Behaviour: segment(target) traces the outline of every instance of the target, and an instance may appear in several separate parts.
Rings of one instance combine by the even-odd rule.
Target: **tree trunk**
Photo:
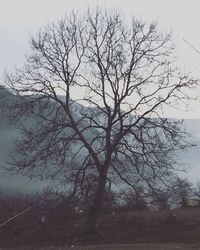
[[[94,200],[89,210],[89,211],[86,223],[85,233],[87,234],[91,234],[96,232],[96,224],[97,220],[101,207],[104,193],[105,189],[106,181],[106,175],[100,175],[97,187],[95,194]]]

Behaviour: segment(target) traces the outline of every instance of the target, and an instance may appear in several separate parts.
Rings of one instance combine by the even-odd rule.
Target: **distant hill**
[[[200,119],[185,119],[184,121],[184,125],[187,131],[191,132],[192,136],[193,136],[195,141],[196,141],[196,147],[194,147],[185,152],[180,153],[179,157],[181,161],[181,162],[185,162],[188,165],[187,172],[186,174],[183,174],[183,176],[187,177],[193,182],[200,181]]]
[[[54,182],[47,181],[33,180],[31,181],[26,177],[18,175],[11,175],[3,169],[4,164],[8,156],[8,152],[12,147],[13,138],[14,139],[20,136],[19,131],[15,128],[14,124],[10,124],[9,120],[7,115],[3,109],[0,109],[0,168],[0,191],[13,192],[13,191],[22,192],[29,192],[38,191],[46,187]],[[189,165],[187,175],[190,179],[192,181],[200,180],[200,120],[186,119],[188,120],[184,120],[184,124],[186,129],[190,131],[196,139],[197,143],[197,147],[191,149],[187,152],[184,152],[179,155],[180,161],[185,163]],[[2,99],[1,96],[7,95],[6,101],[12,102],[16,97],[9,93],[4,88],[0,87],[0,108],[2,106],[4,101],[5,103],[5,99]],[[80,104],[76,104],[75,107],[76,108],[75,113],[79,114],[78,110],[81,106]]]
[[[12,175],[8,172],[3,169],[4,165],[5,162],[8,157],[8,152],[12,149],[13,141],[16,138],[20,136],[20,135],[19,131],[15,128],[15,124],[11,124],[6,113],[3,107],[5,103],[6,102],[10,103],[14,101],[15,96],[14,96],[5,89],[4,88],[0,86],[0,192],[35,192],[40,190],[49,185],[49,182],[32,180],[32,182],[29,178],[19,175]]]

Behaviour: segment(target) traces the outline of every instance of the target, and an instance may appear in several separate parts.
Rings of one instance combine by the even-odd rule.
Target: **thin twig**
[[[0,227],[1,227],[7,224],[8,222],[13,220],[17,217],[25,213],[31,209],[33,207],[29,207],[27,208],[21,212],[12,217],[5,221],[1,224],[0,223]]]

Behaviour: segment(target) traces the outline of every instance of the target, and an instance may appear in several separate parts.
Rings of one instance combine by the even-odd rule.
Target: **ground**
[[[144,250],[168,250],[179,249],[181,250],[200,249],[200,209],[181,209],[183,210],[163,211],[144,211],[116,213],[115,215],[101,215],[97,223],[98,235],[86,238],[81,236],[81,232],[84,224],[84,218],[77,218],[69,222],[66,222],[61,225],[49,224],[31,225],[27,224],[25,230],[14,230],[10,225],[6,228],[2,228],[0,231],[0,250],[5,249],[13,249],[28,250],[38,249],[47,250],[51,249],[62,250],[66,249],[82,250],[93,249],[97,250],[101,249],[114,249],[123,250],[127,249]]]
[[[34,248],[28,247],[22,248],[18,248],[18,250],[53,250],[53,249],[58,250],[196,250],[194,249],[198,250],[200,249],[200,245],[194,244],[169,244],[165,243],[161,244],[150,244],[152,243],[146,244],[141,244],[121,244],[117,245],[113,244],[112,245],[90,246],[86,246],[84,247],[80,246],[74,247],[76,246],[64,247],[52,247]],[[9,248],[9,250],[17,250],[16,248]],[[3,250],[3,248],[0,248],[0,250]]]

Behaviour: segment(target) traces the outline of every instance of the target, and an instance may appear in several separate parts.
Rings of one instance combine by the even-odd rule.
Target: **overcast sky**
[[[34,35],[40,27],[63,16],[67,12],[73,9],[83,11],[88,7],[92,8],[98,6],[122,11],[126,15],[130,15],[142,18],[145,22],[157,21],[162,29],[168,31],[172,30],[175,37],[177,47],[178,63],[186,70],[191,72],[200,78],[200,55],[192,49],[189,45],[185,43],[183,39],[185,39],[189,42],[196,48],[200,50],[200,31],[199,27],[200,21],[200,0],[183,0],[120,0],[62,0],[0,0],[0,73],[2,74],[4,68],[12,69],[15,65],[18,66],[23,64],[25,52],[26,54],[28,50],[28,43],[30,35]],[[196,103],[191,108],[192,110],[188,113],[171,111],[172,116],[192,118],[200,118],[200,103]]]

